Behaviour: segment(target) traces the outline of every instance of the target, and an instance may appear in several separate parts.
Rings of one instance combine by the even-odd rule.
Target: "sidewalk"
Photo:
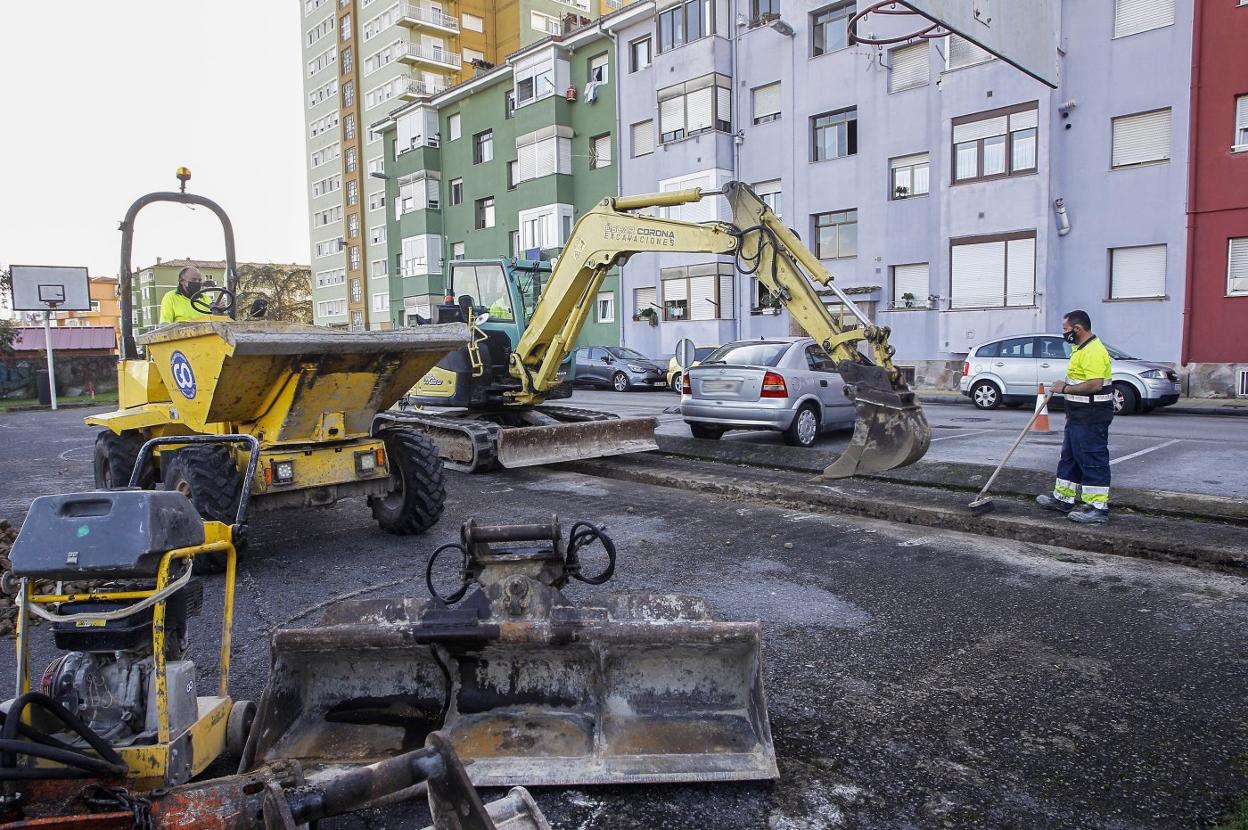
[[[1166,413],[1207,415],[1248,416],[1248,399],[1219,399],[1181,398],[1176,404],[1156,410],[1149,414]],[[920,401],[924,403],[949,404],[964,404],[971,405],[970,399],[956,391],[932,388],[917,388],[916,392]]]

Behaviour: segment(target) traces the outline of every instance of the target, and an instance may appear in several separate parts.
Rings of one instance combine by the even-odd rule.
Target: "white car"
[[[973,347],[963,365],[959,390],[980,409],[989,410],[1002,406],[1015,407],[1034,403],[1039,383],[1048,384],[1064,375],[1073,346],[1065,342],[1061,334],[1043,333],[997,339]],[[1106,343],[1113,365],[1113,386],[1115,414],[1128,415],[1174,404],[1178,401],[1181,389],[1177,374],[1169,366],[1132,357]]]

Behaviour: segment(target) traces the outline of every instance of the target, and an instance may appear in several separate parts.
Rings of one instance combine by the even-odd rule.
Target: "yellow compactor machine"
[[[241,322],[235,313],[236,261],[232,226],[224,210],[209,198],[185,192],[184,168],[182,191],[146,194],[131,205],[121,226],[123,236],[119,277],[122,325],[118,410],[86,418],[86,424],[101,427],[94,451],[95,484],[100,489],[126,485],[142,444],[150,438],[184,435],[239,434],[255,436],[259,445],[250,501],[256,510],[327,505],[347,497],[365,497],[381,529],[398,534],[422,533],[439,519],[444,502],[443,467],[436,446],[421,432],[396,422],[385,412],[447,353],[467,345],[467,328],[459,323],[389,331],[351,331],[264,320],[259,302]],[[135,218],[142,208],[159,201],[207,207],[220,219],[225,233],[226,265],[225,286],[205,286],[190,301],[205,317],[157,328],[135,337],[131,289],[131,252]],[[225,444],[163,447],[139,473],[140,487],[182,491],[206,519],[230,522],[240,496],[246,454]],[[224,568],[224,557],[203,557],[208,570]]]

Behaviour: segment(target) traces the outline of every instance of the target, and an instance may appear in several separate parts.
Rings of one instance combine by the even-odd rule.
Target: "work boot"
[[[1050,494],[1041,494],[1034,499],[1038,505],[1045,509],[1064,513],[1068,513],[1074,509],[1074,504],[1065,502],[1057,498]]]
[[[1074,522],[1083,523],[1106,523],[1108,520],[1108,510],[1095,508],[1089,505],[1085,505],[1079,509],[1069,511],[1067,518]]]

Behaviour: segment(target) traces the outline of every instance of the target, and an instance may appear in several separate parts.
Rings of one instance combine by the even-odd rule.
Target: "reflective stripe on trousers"
[[[1076,486],[1080,490],[1083,503],[1099,509],[1108,509],[1110,474],[1108,443],[1108,423],[1073,423],[1068,419],[1065,427],[1061,458],[1059,462],[1053,497],[1068,504],[1077,503]]]

